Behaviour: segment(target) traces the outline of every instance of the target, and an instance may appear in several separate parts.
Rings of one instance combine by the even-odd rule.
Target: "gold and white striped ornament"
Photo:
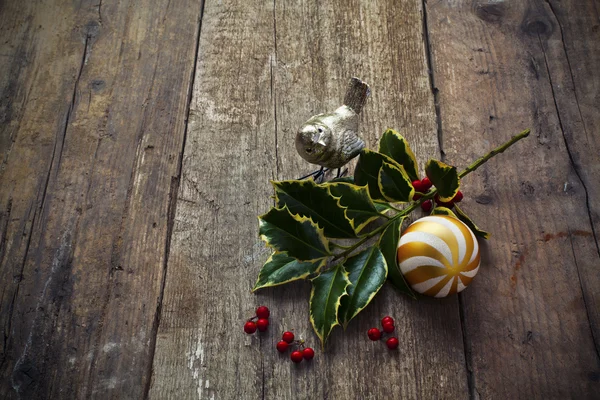
[[[422,218],[414,222],[403,232],[398,245],[398,260],[401,272],[409,285],[417,292],[425,295],[437,297],[444,297],[464,290],[478,272],[480,263],[480,253],[478,243],[472,231],[461,221],[452,217],[440,215],[435,215]]]

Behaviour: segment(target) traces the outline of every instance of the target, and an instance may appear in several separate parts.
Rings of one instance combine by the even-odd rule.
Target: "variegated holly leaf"
[[[393,129],[388,129],[382,136],[379,143],[379,152],[388,156],[404,167],[405,170],[411,181],[419,179],[418,166],[415,156],[405,138]]]
[[[312,279],[312,287],[310,299],[310,320],[314,330],[321,341],[323,347],[330,333],[335,326],[339,325],[338,316],[338,311],[342,297],[347,295],[347,288],[350,284],[347,273],[340,263],[337,266],[321,273],[316,277]]]
[[[346,208],[346,216],[351,219],[354,228],[357,234],[367,225],[371,222],[380,217],[386,217],[380,213],[370,197],[366,186],[363,187],[346,183],[327,183],[326,185],[329,189],[332,195],[340,198],[339,201],[342,206]]]
[[[308,217],[301,216],[290,213],[286,206],[282,208],[273,208],[267,213],[259,217],[259,235],[269,246],[280,252],[286,252],[291,256],[302,261],[320,259],[331,255],[328,239],[326,238],[322,229]]]
[[[351,283],[347,290],[348,295],[342,299],[339,314],[341,322],[345,328],[354,317],[367,306],[383,285],[387,277],[388,269],[386,261],[380,250],[376,247],[372,246],[349,258],[344,263],[344,268],[349,274],[349,279]]]
[[[388,278],[395,288],[399,291],[415,299],[416,297],[410,287],[406,282],[399,268],[397,258],[397,251],[401,232],[402,222],[404,221],[404,217],[395,219],[384,231],[380,237],[377,245],[385,259],[388,267]]]
[[[476,236],[488,240],[491,234],[478,228],[475,224],[455,203],[454,207],[456,212],[456,216],[470,228]]]
[[[395,202],[407,202],[412,201],[415,191],[410,179],[401,165],[395,165],[387,162],[383,162],[379,172],[378,179],[379,190],[388,201]]]
[[[339,203],[339,199],[334,197],[326,186],[317,185],[311,178],[307,180],[276,181],[272,182],[275,189],[276,203],[278,207],[287,206],[291,213],[309,217],[320,226],[323,228],[326,236],[332,238],[355,238],[356,234],[349,218],[347,217],[345,208]]]
[[[458,218],[449,208],[445,207],[436,207],[431,211],[431,215],[444,215],[456,218],[458,219]]]
[[[335,178],[329,181],[329,183],[343,183],[354,184],[354,177],[352,176],[342,176],[344,177]]]
[[[427,176],[436,188],[439,196],[439,200],[443,202],[450,202],[453,197],[455,196],[459,189],[460,185],[460,181],[456,167],[450,166],[440,161],[431,159],[426,163],[426,174]]]
[[[258,276],[257,282],[252,290],[255,291],[262,288],[270,287],[280,285],[297,280],[304,279],[310,275],[319,271],[326,263],[328,258],[324,258],[313,261],[302,262],[282,252],[275,252],[267,260],[263,266]]]
[[[373,200],[387,200],[381,192],[379,186],[378,180],[379,176],[379,172],[384,162],[386,162],[397,167],[401,167],[396,162],[386,155],[365,149],[361,152],[355,171],[355,184],[362,186],[368,185],[369,194]]]

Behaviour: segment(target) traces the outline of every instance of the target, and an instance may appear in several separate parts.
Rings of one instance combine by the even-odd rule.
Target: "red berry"
[[[389,316],[385,316],[387,317],[384,317],[381,321],[382,326],[389,322],[393,324],[394,322],[393,318]]]
[[[251,321],[247,321],[244,326],[244,331],[248,334],[252,334],[256,331],[257,327],[257,325],[255,322]]]
[[[423,186],[424,191],[427,191],[433,186],[432,183],[428,177],[424,177],[421,181],[421,185]]]
[[[397,348],[399,345],[399,340],[395,337],[390,337],[386,342],[387,347],[392,350]]]
[[[261,318],[256,322],[256,325],[259,331],[262,332],[266,331],[269,325],[269,321],[267,319]]]
[[[383,331],[387,333],[390,333],[394,331],[394,324],[390,322],[386,322],[388,323],[383,324]]]
[[[413,197],[413,200],[416,201],[420,199],[421,197],[421,195],[415,193]]]
[[[424,192],[425,192],[424,186],[423,186],[421,181],[419,180],[414,180],[416,181],[412,181],[412,185],[415,189],[415,191],[423,193]]]
[[[432,201],[430,200],[425,200],[421,205],[422,210],[426,212],[430,212],[432,208]]]
[[[259,306],[256,310],[256,315],[258,318],[267,319],[269,318],[270,314],[270,310],[265,306]]]
[[[290,356],[291,360],[295,363],[300,363],[303,359],[303,353],[300,351],[293,351]]]
[[[463,195],[461,191],[459,190],[456,194],[452,200],[453,203],[459,202],[463,199]]]
[[[370,340],[375,341],[379,340],[381,337],[381,333],[379,329],[375,328],[370,328],[367,333]]]
[[[282,353],[286,351],[288,348],[289,344],[285,341],[281,340],[283,341],[278,342],[276,346],[277,350]]]
[[[307,360],[310,360],[315,357],[314,356],[315,354],[313,349],[309,347],[310,348],[306,348],[302,351],[303,357],[303,358]]]
[[[294,334],[291,332],[287,331],[285,332],[284,332],[282,336],[282,340],[288,343],[291,343],[294,339]]]

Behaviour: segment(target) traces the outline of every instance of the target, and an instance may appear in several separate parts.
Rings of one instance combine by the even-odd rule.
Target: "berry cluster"
[[[314,357],[315,353],[313,349],[309,347],[304,347],[304,340],[294,340],[295,336],[292,332],[287,331],[282,334],[282,340],[277,343],[276,347],[279,352],[283,353],[288,350],[290,345],[296,345],[301,347],[301,350],[296,350],[292,352],[290,356],[291,360],[295,363],[300,363],[304,359],[308,361]]]
[[[416,180],[411,183],[415,189],[416,193],[412,199],[416,200],[420,199],[422,195],[427,193],[433,185],[429,178],[426,177],[421,180]],[[440,201],[439,197],[436,193],[435,200],[436,205],[441,207],[452,208],[454,204],[459,202],[463,199],[463,195],[461,191],[458,191],[454,197],[448,202],[444,202]],[[426,212],[430,212],[434,206],[433,201],[428,199],[424,201],[421,205],[422,210]]]
[[[387,316],[382,319],[381,323],[383,332],[390,334],[395,330],[394,322],[393,317]],[[377,341],[382,340],[382,333],[379,329],[375,327],[368,330],[367,334],[370,340]],[[386,344],[389,349],[396,349],[399,345],[399,340],[395,337],[390,337],[386,339]]]
[[[257,329],[261,332],[266,331],[269,325],[269,321],[268,319],[270,315],[270,310],[265,306],[259,306],[256,310],[256,315],[247,321],[244,326],[244,330],[247,334],[251,334],[255,333]],[[256,322],[253,321],[256,320]]]
[[[412,182],[412,184],[416,192],[420,193],[419,194],[415,194],[413,198],[414,200],[418,200],[421,196],[422,194],[426,194],[433,185],[429,178],[425,177],[421,180],[416,180]]]

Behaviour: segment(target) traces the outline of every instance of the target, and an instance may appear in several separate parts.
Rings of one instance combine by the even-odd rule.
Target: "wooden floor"
[[[427,0],[328,1],[190,0],[0,0],[0,327],[0,399],[468,399],[600,399],[600,0]],[[358,76],[372,84],[372,95],[362,117],[362,133],[371,149],[385,128],[394,127],[406,135],[422,165],[432,156],[461,167],[527,127],[533,135],[463,180],[464,207],[493,238],[483,246],[483,266],[472,286],[461,295],[442,300],[410,300],[388,287],[345,331],[336,328],[325,351],[297,367],[274,349],[282,331],[290,329],[318,349],[308,318],[308,282],[250,294],[257,272],[269,253],[257,236],[257,217],[272,205],[270,179],[292,179],[312,169],[294,151],[295,130],[311,115],[338,107],[350,76]],[[367,340],[365,332],[387,313],[396,319],[400,346],[395,353]],[[259,303],[272,308],[271,325],[267,334],[246,336],[241,327]]]

